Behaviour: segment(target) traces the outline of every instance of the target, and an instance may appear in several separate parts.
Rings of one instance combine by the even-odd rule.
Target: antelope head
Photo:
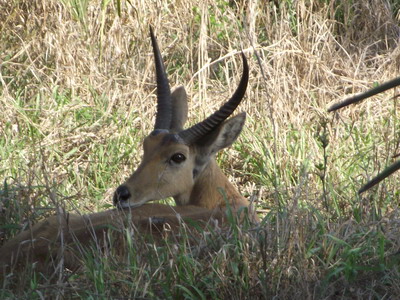
[[[154,129],[144,140],[143,145],[144,152],[141,163],[137,169],[125,182],[116,189],[113,200],[114,204],[119,207],[136,207],[153,200],[158,200],[173,196],[178,205],[189,204],[193,188],[206,169],[210,168],[210,164],[215,164],[214,155],[220,150],[231,145],[239,135],[245,122],[245,112],[226,120],[232,114],[243,98],[247,87],[249,72],[246,57],[242,53],[243,67],[243,73],[238,87],[232,97],[215,112],[203,121],[187,129],[182,129],[187,118],[187,100],[186,93],[183,87],[179,87],[171,93],[164,65],[156,39],[150,27],[150,33],[155,61],[157,84],[157,111]]]

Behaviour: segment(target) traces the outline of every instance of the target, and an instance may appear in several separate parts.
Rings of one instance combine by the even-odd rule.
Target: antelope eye
[[[181,153],[176,153],[171,156],[170,161],[174,162],[175,163],[179,164],[185,161],[186,159],[185,155],[184,155]]]

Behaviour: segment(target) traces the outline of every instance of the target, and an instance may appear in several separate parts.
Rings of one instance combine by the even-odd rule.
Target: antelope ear
[[[206,148],[208,153],[213,154],[224,148],[231,146],[240,134],[243,128],[245,121],[247,113],[243,112],[234,117],[231,118],[226,121],[216,130],[200,139],[197,143],[198,146],[202,148]]]
[[[182,130],[185,123],[187,119],[188,113],[187,96],[184,86],[179,86],[181,87],[176,88],[171,95],[172,109],[172,118],[171,123],[170,130],[174,132],[178,132]]]

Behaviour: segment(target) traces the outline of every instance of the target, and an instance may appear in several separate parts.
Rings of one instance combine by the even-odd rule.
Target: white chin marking
[[[135,203],[131,203],[128,201],[126,202],[120,203],[120,206],[123,208],[135,208],[143,205],[146,202]]]

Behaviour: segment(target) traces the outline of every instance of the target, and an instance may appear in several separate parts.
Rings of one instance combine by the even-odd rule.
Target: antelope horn
[[[164,65],[158,45],[151,26],[150,27],[150,33],[154,55],[156,71],[157,89],[157,111],[155,124],[154,129],[169,129],[170,127],[172,115],[171,100],[171,93],[168,79],[166,74]]]
[[[246,57],[242,52],[243,67],[243,71],[241,79],[238,87],[232,97],[215,112],[207,118],[201,122],[196,124],[189,128],[180,132],[178,135],[189,145],[193,143],[200,138],[209,133],[219,126],[225,120],[231,115],[240,103],[244,96],[247,87],[249,76],[249,70]]]
[[[399,85],[400,85],[400,77],[394,79],[380,85],[365,92],[346,99],[341,102],[335,104],[331,106],[328,110],[328,112],[331,112],[339,109],[349,105],[355,103],[359,102],[365,99],[395,87]]]

